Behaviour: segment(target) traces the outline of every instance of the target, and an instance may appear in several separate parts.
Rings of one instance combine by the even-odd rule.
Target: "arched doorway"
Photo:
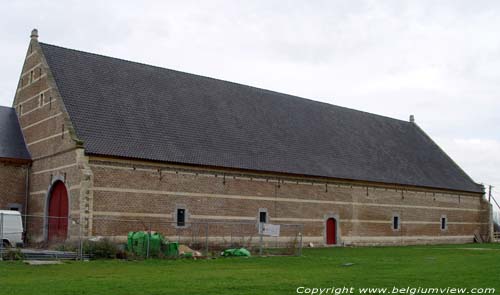
[[[335,218],[328,218],[326,222],[326,244],[329,245],[333,245],[337,244],[337,222]]]
[[[69,209],[68,202],[68,196],[66,188],[62,181],[58,181],[54,183],[50,192],[48,206],[48,232],[47,236],[49,241],[62,241],[67,238],[68,222],[68,213]]]

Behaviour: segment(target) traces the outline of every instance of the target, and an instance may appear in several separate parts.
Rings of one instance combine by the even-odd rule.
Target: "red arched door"
[[[48,219],[48,241],[61,241],[67,239],[68,219],[68,200],[67,191],[65,186],[60,180],[54,184],[50,194],[49,200]]]
[[[327,245],[333,245],[337,243],[336,230],[336,219],[334,218],[328,218],[326,224],[326,239]]]

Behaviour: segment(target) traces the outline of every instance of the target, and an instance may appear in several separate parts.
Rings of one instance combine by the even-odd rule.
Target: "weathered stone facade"
[[[27,224],[28,236],[34,240],[40,240],[45,238],[46,219],[42,216],[46,215],[51,185],[57,181],[63,181],[68,192],[71,216],[76,219],[80,218],[79,212],[87,211],[84,201],[85,192],[80,192],[83,182],[83,187],[87,187],[85,177],[87,170],[83,150],[77,139],[54,80],[36,39],[33,37],[29,46],[13,106],[16,110],[25,140],[32,157],[29,182],[29,193],[28,204],[30,217]],[[76,231],[70,222],[70,233]]]
[[[83,234],[87,236],[98,235],[124,237],[129,229],[129,222],[104,224],[100,218],[108,216],[125,220],[134,218],[156,221],[173,222],[177,206],[185,207],[190,221],[258,222],[259,209],[267,209],[270,223],[288,223],[303,224],[304,241],[325,244],[326,219],[335,216],[338,226],[338,245],[364,245],[472,242],[475,231],[487,237],[490,230],[490,206],[484,199],[482,194],[377,183],[285,175],[167,164],[158,162],[133,160],[87,155],[80,140],[76,137],[73,127],[47,63],[34,36],[30,43],[14,103],[32,159],[29,184],[28,213],[35,216],[27,226],[29,237],[34,240],[46,239],[46,213],[52,185],[57,181],[63,181],[69,194],[69,216],[77,222],[69,222],[69,239],[79,235],[78,223],[82,224]],[[12,181],[6,187],[12,194],[14,202],[24,202],[23,182]],[[17,179],[24,179],[26,169],[2,164],[0,172],[15,175]],[[402,226],[397,230],[392,229],[392,217],[398,215]],[[447,221],[446,229],[441,229],[441,219],[444,215]]]

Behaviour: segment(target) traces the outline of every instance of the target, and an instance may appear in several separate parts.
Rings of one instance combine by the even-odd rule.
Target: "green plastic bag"
[[[131,252],[133,251],[133,237],[135,233],[136,232],[130,232],[128,233],[127,244],[127,250]]]
[[[127,250],[130,251],[139,256],[145,257],[149,254],[150,257],[157,257],[161,252],[162,245],[165,244],[165,240],[163,236],[159,233],[150,233],[143,231],[137,232],[129,232],[127,242]]]
[[[221,256],[228,257],[250,257],[251,255],[251,254],[247,249],[243,248],[238,248],[240,249],[227,249],[222,252],[221,251]]]
[[[163,251],[164,255],[171,257],[178,256],[179,252],[178,247],[178,242],[165,242],[163,245]]]
[[[182,258],[193,258],[193,253],[189,252],[185,253],[182,255]]]

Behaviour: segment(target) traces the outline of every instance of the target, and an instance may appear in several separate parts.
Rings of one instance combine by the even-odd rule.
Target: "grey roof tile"
[[[31,158],[26,145],[24,139],[18,120],[17,115],[14,108],[0,106],[0,158],[16,159],[25,160],[30,160]]]
[[[337,178],[480,192],[482,188],[473,181],[415,124],[368,113],[230,82],[40,43],[62,96],[78,137],[83,141],[87,153],[159,161]]]

